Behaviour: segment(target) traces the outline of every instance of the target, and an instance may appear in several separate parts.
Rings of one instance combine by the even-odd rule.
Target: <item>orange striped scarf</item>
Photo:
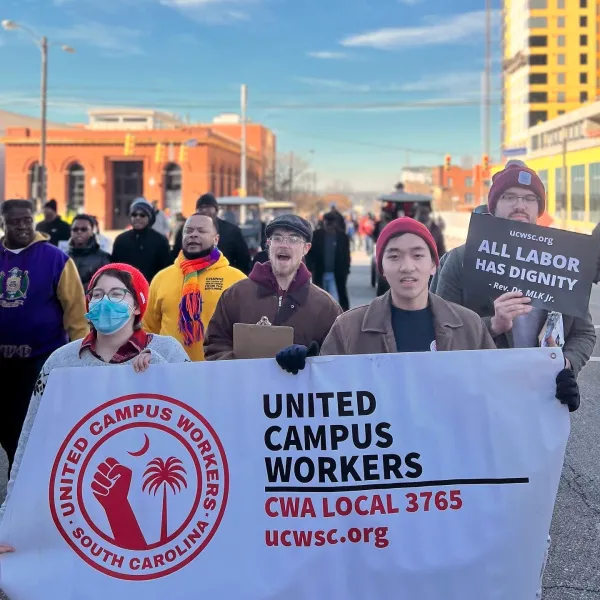
[[[204,341],[204,326],[201,320],[202,306],[202,298],[199,283],[199,277],[200,273],[216,263],[221,258],[221,252],[215,247],[208,256],[190,260],[183,260],[180,264],[184,277],[182,292],[182,297],[180,302],[178,327],[183,336],[185,346],[189,346],[195,343]]]

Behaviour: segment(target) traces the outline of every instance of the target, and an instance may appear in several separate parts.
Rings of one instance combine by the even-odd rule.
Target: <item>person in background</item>
[[[1,518],[14,486],[50,373],[56,368],[91,367],[106,367],[129,364],[135,372],[145,372],[151,364],[181,363],[190,362],[181,345],[171,337],[144,333],[140,325],[147,305],[149,283],[137,269],[125,264],[111,264],[100,269],[91,280],[87,295],[88,311],[85,316],[91,324],[91,332],[82,340],[74,341],[54,351],[44,363],[36,383],[17,448],[5,501],[0,512]],[[12,547],[0,544],[0,554],[15,551]],[[132,535],[130,528],[126,533]]]
[[[295,364],[301,364],[309,354],[316,353],[336,318],[342,311],[339,305],[326,293],[311,282],[311,276],[303,261],[304,256],[309,251],[313,233],[311,224],[300,216],[288,214],[277,217],[266,226],[270,261],[263,264],[257,262],[248,278],[235,284],[223,293],[208,327],[204,348],[206,360],[234,359],[233,338],[233,327],[235,323],[258,324],[266,319],[270,324],[292,327],[294,331],[294,346],[287,349],[284,363],[293,368]]]
[[[99,224],[98,220],[96,216],[90,215],[94,223],[94,233],[95,235],[101,250],[102,250],[110,255],[112,254],[113,241],[109,238],[101,233]]]
[[[160,272],[152,281],[148,308],[144,320],[144,327],[147,331],[171,336],[181,342],[190,359],[194,361],[204,361],[204,351],[203,346],[206,330],[222,294],[235,283],[247,278],[242,272],[230,266],[228,261],[217,247],[219,239],[216,219],[196,213],[188,219],[183,230],[182,250],[174,264]]]
[[[152,202],[155,215],[155,221],[151,228],[160,233],[169,239],[171,231],[170,223],[168,218],[166,214],[159,208],[157,199]]]
[[[172,264],[171,254],[168,241],[165,236],[152,229],[155,217],[154,209],[150,203],[143,198],[138,198],[131,204],[130,214],[132,229],[119,234],[115,240],[113,248],[112,257],[114,262],[128,264],[140,270],[146,279],[151,282],[155,275],[163,269]]]
[[[330,210],[328,214],[333,216],[335,220],[336,225],[342,232],[346,232],[346,222],[344,216],[337,210],[335,202],[330,205]]]
[[[349,310],[349,302],[347,290],[347,281],[350,271],[351,260],[349,236],[338,228],[336,215],[327,212],[323,219],[323,228],[314,232],[312,245],[306,256],[306,264],[313,277],[313,283],[327,292],[339,303],[344,311]]]
[[[348,236],[350,248],[351,253],[354,249],[356,231],[354,221],[351,215],[349,215],[346,220],[346,232]]]
[[[247,244],[240,228],[236,225],[218,217],[219,206],[217,201],[213,194],[208,193],[200,196],[196,204],[196,212],[217,219],[219,238],[219,249],[228,260],[231,266],[241,271],[245,274],[250,272],[251,258]],[[182,247],[182,242],[183,228],[177,234],[174,244],[173,249],[174,256],[178,255]]]
[[[69,241],[71,233],[69,224],[64,221],[57,213],[57,200],[51,199],[43,206],[44,220],[37,223],[36,230],[49,236],[49,240],[51,244],[58,247],[60,241]]]
[[[373,236],[375,232],[375,222],[372,212],[362,217],[359,223],[359,232],[363,245],[364,251],[370,256],[373,252]]]
[[[92,277],[97,270],[111,262],[111,256],[107,253],[101,250],[94,232],[94,220],[91,216],[83,214],[77,214],[74,219],[71,226],[71,237],[69,244],[67,253],[73,260],[77,268],[84,289],[86,289]]]
[[[9,468],[13,461],[22,427],[36,380],[42,366],[50,354],[71,340],[77,340],[86,336],[89,330],[85,317],[85,302],[84,291],[74,262],[63,252],[51,244],[45,235],[34,230],[34,213],[32,203],[26,200],[7,200],[2,204],[1,211],[6,236],[0,241],[0,377],[5,384],[0,405],[0,444],[8,454]]]
[[[446,252],[444,237],[441,229],[432,217],[432,210],[430,204],[421,204],[417,209],[415,218],[429,229],[436,243],[439,257],[442,257]]]

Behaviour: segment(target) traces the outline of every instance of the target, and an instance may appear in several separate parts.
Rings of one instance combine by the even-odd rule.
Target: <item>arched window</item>
[[[164,191],[164,208],[169,210],[172,214],[176,214],[182,212],[182,170],[179,164],[173,163],[169,163],[165,166],[164,173],[164,183],[163,187]]]
[[[85,194],[85,170],[79,163],[75,162],[70,165],[67,170],[67,190],[68,194],[67,201],[67,213],[78,213],[83,212],[84,208]]]
[[[237,168],[234,173],[234,177],[233,188],[234,190],[239,189],[241,185],[240,174],[240,170],[241,169]]]
[[[225,196],[226,194],[225,174],[225,170],[224,166],[220,166],[220,176],[219,191],[219,195],[221,196]]]
[[[210,193],[217,195],[217,178],[216,165],[212,164],[210,170],[211,168],[210,175]]]
[[[233,191],[232,187],[233,183],[233,172],[230,166],[227,171],[227,184],[226,182],[227,188],[226,195],[231,197]]]
[[[43,176],[42,169],[39,163],[36,160],[30,167],[28,173],[28,193],[29,199],[35,201],[36,208],[39,200],[42,198],[42,190],[45,189],[46,182]],[[43,194],[44,198],[47,194]]]

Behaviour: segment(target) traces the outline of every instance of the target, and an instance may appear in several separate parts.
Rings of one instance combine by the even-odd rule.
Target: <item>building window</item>
[[[546,192],[547,195],[548,193],[548,170],[541,170],[537,171],[538,176],[542,183]]]
[[[587,27],[587,16],[580,16],[580,27]]]
[[[546,103],[548,100],[547,96],[547,92],[530,92],[529,95],[529,103]]]
[[[580,8],[587,8],[587,0],[580,0]]]
[[[466,177],[465,180],[465,187],[468,188],[472,188],[473,186],[473,178],[471,177]]]
[[[580,54],[580,64],[583,65],[587,65],[588,63],[588,55],[584,53]]]
[[[452,177],[448,177],[447,182],[447,186],[448,188],[452,188],[453,186],[453,181]]]
[[[529,28],[533,29],[538,28],[547,28],[547,18],[545,17],[530,17],[529,22]]]
[[[564,16],[561,16],[557,17],[557,27],[560,28],[564,28],[565,26],[565,18]]]
[[[547,65],[547,55],[545,54],[533,54],[529,56],[529,64],[532,65]],[[587,54],[586,57],[587,59]]]
[[[580,92],[580,102],[583,103],[587,102],[588,100],[588,95],[587,91],[584,91]]]
[[[47,182],[42,169],[38,162],[34,162],[30,167],[28,173],[28,187],[29,199],[33,201],[38,209],[38,200],[41,200],[42,194],[42,186],[43,184],[45,189]]]
[[[588,82],[588,78],[587,73],[580,73],[580,83],[583,84],[587,84]]]
[[[547,111],[543,110],[544,111],[529,111],[529,127],[532,127],[542,122],[547,121],[548,116]]]
[[[465,193],[465,203],[468,204],[473,204],[474,200],[474,195],[471,193]]]
[[[529,8],[532,9],[546,9],[547,7],[547,0],[529,0]]]
[[[558,54],[557,57],[557,64],[560,65],[564,65],[566,64],[565,59],[565,55],[563,54]]]
[[[564,85],[566,81],[566,74],[564,73],[558,73],[557,76],[557,83],[561,85]]]
[[[557,45],[560,47],[564,47],[566,42],[566,40],[564,35],[561,35],[557,36]]]
[[[218,195],[217,190],[216,192],[217,186],[217,178],[216,167],[213,163],[213,165],[211,165],[210,180],[211,181],[210,188],[210,192],[214,195]]]
[[[547,84],[548,80],[547,74],[545,73],[530,73],[529,76],[529,84],[533,85],[538,84]]]
[[[529,46],[532,47],[546,47],[547,45],[547,36],[543,35],[539,35],[541,36],[530,36],[529,39]]]
[[[571,183],[570,187],[571,205],[571,219],[581,221],[585,219],[585,165],[571,166]]]
[[[555,168],[555,216],[564,216],[564,212],[566,208],[566,190],[563,189],[563,168]]]
[[[562,103],[566,102],[565,101],[565,92],[558,92],[557,95],[557,102]]]
[[[69,166],[67,173],[68,179],[67,183],[68,195],[67,208],[67,212],[72,213],[78,213],[83,212],[84,208],[85,190],[85,169],[78,163],[74,163]]]
[[[168,208],[172,214],[176,214],[182,211],[182,170],[179,164],[173,163],[168,163],[165,168],[164,173],[164,208]]]
[[[560,9],[564,9],[565,7],[565,0],[557,0],[557,8]]]
[[[565,110],[558,110],[558,113],[557,113],[559,116],[565,114]]]
[[[594,223],[600,222],[600,163],[593,163],[589,165],[589,177],[590,199],[590,221]]]
[[[587,35],[580,35],[580,45],[583,46],[587,46],[588,42],[588,38]]]

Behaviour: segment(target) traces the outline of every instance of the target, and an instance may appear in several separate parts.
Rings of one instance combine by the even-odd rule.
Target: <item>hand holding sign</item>
[[[513,326],[513,321],[516,317],[530,313],[532,309],[531,304],[531,298],[523,296],[523,292],[508,292],[503,294],[494,301],[495,314],[491,320],[491,332],[494,337],[510,331]]]

